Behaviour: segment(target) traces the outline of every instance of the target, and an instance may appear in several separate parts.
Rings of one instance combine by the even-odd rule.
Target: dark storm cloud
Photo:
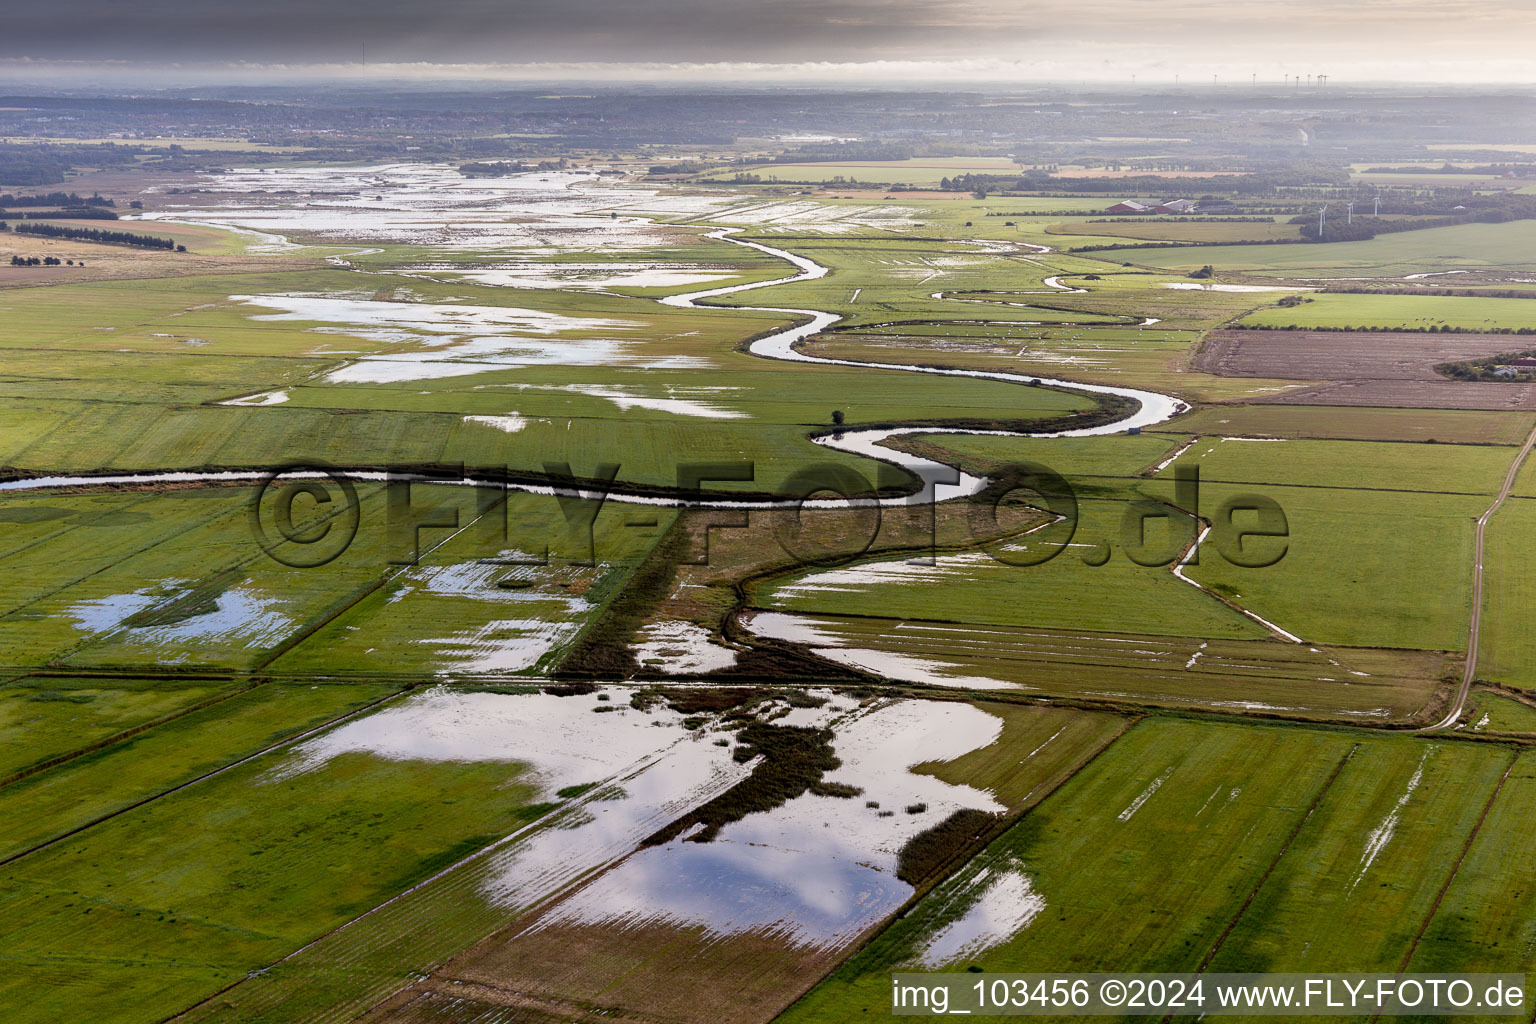
[[[545,66],[561,62],[604,68],[615,62],[757,64],[762,65],[1004,61],[1051,67],[1059,74],[1121,77],[1133,63],[1174,73],[1193,63],[1240,64],[1243,73],[1329,59],[1335,68],[1398,65],[1411,78],[1415,63],[1451,60],[1491,74],[1494,60],[1528,69],[1533,61],[1521,25],[1536,11],[1536,0],[1124,0],[27,0],[0,0],[0,60],[126,62],[142,65],[312,64]]]
[[[14,58],[200,62],[238,60],[273,62],[357,61],[508,62],[567,60],[787,60],[859,60],[888,55],[914,56],[917,50],[935,45],[961,49],[976,26],[977,4],[906,0],[610,0],[373,0],[364,3],[329,0],[136,0],[55,0],[9,7],[0,36],[0,57]]]

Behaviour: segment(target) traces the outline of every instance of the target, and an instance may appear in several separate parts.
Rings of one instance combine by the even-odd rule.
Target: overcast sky
[[[1066,77],[1115,78],[1139,66],[1152,74],[1185,66],[1192,75],[1211,66],[1269,74],[1284,66],[1349,75],[1354,70],[1395,68],[1406,78],[1426,68],[1463,68],[1469,77],[1499,78],[1531,60],[1533,0],[977,0],[318,0],[47,0],[25,4],[9,0],[0,27],[0,59],[19,60],[197,64],[226,62],[390,64],[416,62],[449,64],[747,62],[759,63],[921,61],[1013,62],[1067,70]]]

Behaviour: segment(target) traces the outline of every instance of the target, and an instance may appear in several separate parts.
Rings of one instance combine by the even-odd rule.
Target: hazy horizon
[[[97,0],[60,0],[10,11],[0,46],[0,75],[162,82],[244,81],[281,76],[349,79],[599,81],[695,80],[701,69],[720,79],[778,83],[1123,82],[1149,80],[1247,83],[1326,73],[1333,84],[1356,82],[1512,83],[1536,81],[1536,65],[1517,23],[1536,11],[1536,0],[1428,0],[1394,4],[1385,0],[1325,5],[1312,0],[1263,0],[1235,6],[1210,0],[1045,2],[1024,8],[994,0],[826,0],[781,0],[725,5],[711,0],[522,0],[511,6],[481,0],[446,0],[430,5],[383,0],[365,5],[335,0],[254,0],[237,8],[182,0],[150,0],[130,7]]]
[[[457,64],[426,62],[261,63],[257,62],[160,62],[0,59],[0,87],[100,88],[305,85],[328,84],[476,87],[587,85],[598,87],[781,88],[916,90],[959,88],[1007,88],[1087,87],[1155,93],[1178,89],[1187,92],[1321,88],[1320,75],[1327,75],[1327,89],[1433,86],[1514,87],[1536,85],[1536,60],[1335,64],[1330,62],[1244,63],[1069,61],[888,61],[779,63],[718,61],[678,62],[529,62],[517,64]]]

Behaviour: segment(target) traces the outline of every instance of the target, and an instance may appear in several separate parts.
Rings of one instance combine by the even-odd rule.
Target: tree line
[[[564,157],[556,161],[547,160],[534,163],[527,163],[519,161],[498,161],[488,162],[474,161],[461,164],[457,169],[459,173],[467,177],[488,177],[505,176],[536,171],[553,171],[565,169],[569,164]]]
[[[0,206],[13,207],[37,207],[41,206],[66,207],[99,206],[109,208],[115,206],[115,200],[96,194],[86,197],[73,192],[56,191],[45,194],[23,195],[8,193],[0,193]]]
[[[1036,192],[1135,195],[1187,194],[1194,191],[1205,190],[1244,196],[1273,196],[1282,188],[1300,186],[1344,186],[1350,183],[1350,168],[1335,165],[1307,163],[1272,171],[1203,177],[1168,177],[1152,174],[1117,177],[1088,177],[1058,178],[1043,170],[1028,170],[1018,174],[964,174],[941,179],[940,190],[989,194],[997,192]]]
[[[92,228],[79,228],[48,224],[31,224],[24,223],[15,225],[13,229],[16,233],[74,240],[127,245],[185,252],[185,245],[177,245],[172,239],[123,231]],[[0,221],[0,229],[4,229],[4,223]]]

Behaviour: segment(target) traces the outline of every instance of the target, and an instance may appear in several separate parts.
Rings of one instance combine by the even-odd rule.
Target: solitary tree
[[[841,410],[834,410],[832,414],[832,423],[836,426],[842,426],[845,421],[845,413]]]

